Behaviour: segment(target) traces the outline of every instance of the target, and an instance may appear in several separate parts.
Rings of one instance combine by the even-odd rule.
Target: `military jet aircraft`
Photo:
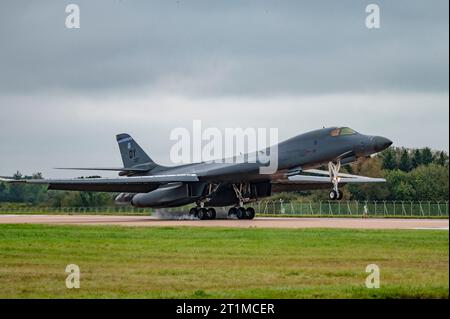
[[[22,180],[5,180],[14,183],[46,184],[50,190],[64,190],[110,192],[121,193],[114,199],[118,203],[129,203],[136,207],[150,207],[157,208],[176,207],[196,203],[189,213],[200,219],[216,219],[215,207],[231,206],[228,212],[229,216],[241,219],[253,219],[256,211],[250,206],[245,205],[278,192],[331,188],[329,195],[330,200],[341,200],[343,195],[338,186],[353,183],[369,183],[386,182],[381,178],[375,178],[339,173],[341,165],[352,163],[362,157],[367,157],[388,148],[393,141],[380,136],[370,136],[361,134],[348,127],[332,127],[316,130],[296,136],[278,144],[278,168],[274,174],[261,174],[260,169],[263,164],[256,162],[229,163],[203,162],[170,167],[158,165],[146,154],[129,134],[120,134],[116,136],[124,166],[117,168],[69,168],[67,169],[119,171],[119,178],[40,179]],[[328,171],[316,169],[327,164]]]

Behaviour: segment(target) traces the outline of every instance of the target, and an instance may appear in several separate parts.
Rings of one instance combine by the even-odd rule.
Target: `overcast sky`
[[[449,150],[449,33],[448,0],[418,1],[224,1],[125,1],[34,1],[2,0],[0,4],[0,175],[10,175],[17,169],[29,174],[38,170],[51,177],[76,176],[86,173],[54,171],[53,166],[121,166],[121,162],[115,139],[116,133],[129,132],[158,163],[167,164],[170,150],[174,142],[169,139],[170,131],[177,127],[192,128],[192,120],[201,119],[205,127],[277,127],[281,139],[324,126],[349,126],[361,132],[389,137],[398,146],[418,147],[429,146],[435,149]],[[369,29],[365,27],[366,7],[370,2],[379,4],[381,11],[381,29]],[[77,3],[81,11],[81,29],[67,29],[65,8],[68,3]]]

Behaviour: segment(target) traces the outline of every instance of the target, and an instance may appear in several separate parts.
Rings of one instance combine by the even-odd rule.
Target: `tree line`
[[[350,184],[344,187],[344,193],[345,199],[352,200],[429,201],[446,201],[449,197],[449,157],[447,153],[443,151],[433,151],[428,147],[420,149],[413,149],[397,147],[392,147],[370,158],[360,160],[344,168],[348,173],[373,177],[380,177],[386,179],[386,183],[372,184]]]
[[[63,191],[57,191],[47,190],[47,186],[43,185],[37,185],[23,184],[19,183],[15,184],[0,183],[0,204],[11,203],[19,203],[53,207],[97,207],[113,205],[114,203],[114,194],[97,192]],[[18,171],[13,175],[13,179],[42,179],[43,177],[41,173],[36,173],[30,176],[26,176]],[[100,176],[89,176],[87,177],[80,177],[83,178],[95,178]]]
[[[392,147],[373,157],[361,159],[354,163],[343,167],[341,171],[359,175],[385,178],[388,182],[377,184],[350,184],[343,187],[344,200],[386,200],[409,201],[446,201],[449,197],[449,155],[443,151],[433,151],[429,148],[415,149]],[[115,194],[108,193],[56,191],[47,190],[46,186],[37,185],[15,184],[0,183],[0,203],[20,203],[56,207],[93,207],[113,205]],[[292,193],[284,193],[275,195],[272,199],[297,200],[301,199],[316,200],[327,200],[328,192],[321,190]],[[43,178],[42,173],[36,173],[30,176],[23,176],[20,172],[16,172],[14,178],[38,179]],[[99,176],[88,176],[87,179]]]

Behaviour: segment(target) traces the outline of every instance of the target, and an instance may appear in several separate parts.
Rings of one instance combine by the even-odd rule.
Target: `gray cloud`
[[[64,24],[66,3],[59,1],[44,1],[34,2],[12,1],[2,2],[0,14],[2,26],[0,60],[2,64],[0,79],[0,90],[8,92],[53,91],[58,90],[94,93],[100,90],[134,89],[158,91],[176,91],[181,94],[196,95],[312,94],[316,93],[394,91],[447,91],[448,84],[448,1],[434,1],[432,6],[425,1],[404,1],[380,1],[382,26],[380,30],[368,30],[364,24],[366,14],[364,10],[369,1],[156,1],[75,1],[81,7],[81,30],[66,30]]]

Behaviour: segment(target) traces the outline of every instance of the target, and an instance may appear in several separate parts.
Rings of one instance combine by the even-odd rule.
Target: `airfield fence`
[[[279,215],[312,216],[349,217],[367,216],[372,217],[449,217],[449,201],[288,201],[265,201],[263,200],[252,204],[258,215]],[[0,214],[30,213],[31,214],[98,214],[125,215],[148,215],[159,210],[144,208],[137,208],[130,206],[85,207],[52,207],[30,206],[16,206],[12,205],[4,206],[0,205]],[[164,209],[158,211],[178,213],[187,213],[192,206],[183,206],[183,207]],[[221,208],[217,211],[226,212],[228,208]]]
[[[436,202],[428,201],[424,202],[404,201],[336,201],[302,202],[262,201],[258,203],[258,213],[263,215],[268,214],[308,215],[312,216],[316,215],[325,216],[365,216],[387,217],[391,216],[396,217],[449,217],[449,205],[448,201],[444,202]]]

